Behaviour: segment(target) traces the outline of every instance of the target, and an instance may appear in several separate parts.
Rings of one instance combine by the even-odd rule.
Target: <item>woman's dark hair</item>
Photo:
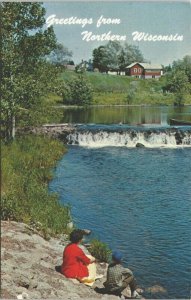
[[[70,241],[73,243],[77,243],[81,240],[82,240],[84,234],[82,230],[78,229],[77,230],[73,230],[70,235]]]

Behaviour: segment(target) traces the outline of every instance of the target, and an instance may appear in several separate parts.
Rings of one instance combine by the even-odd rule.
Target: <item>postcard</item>
[[[112,1],[87,1],[83,1],[1,2],[1,34],[2,48],[1,52],[2,110],[1,130],[2,138],[2,241],[1,245],[2,261],[2,273],[1,282],[3,299],[120,299],[190,299],[190,238],[191,160],[191,39],[190,20],[191,6],[189,1],[146,1],[142,0]]]

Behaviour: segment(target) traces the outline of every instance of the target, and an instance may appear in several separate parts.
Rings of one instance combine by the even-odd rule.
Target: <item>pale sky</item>
[[[122,2],[118,1],[108,2],[106,1],[98,2],[61,2],[53,1],[44,3],[47,12],[46,18],[52,15],[56,15],[56,18],[63,19],[72,17],[92,19],[94,24],[88,24],[83,28],[79,25],[69,25],[59,24],[53,26],[57,37],[58,41],[73,51],[73,59],[75,63],[79,63],[82,59],[87,60],[91,58],[93,49],[106,43],[101,41],[83,41],[81,33],[85,31],[91,32],[96,35],[111,32],[116,35],[126,35],[126,43],[138,45],[145,59],[149,60],[153,63],[157,63],[167,65],[178,59],[182,59],[186,55],[191,55],[191,4],[188,2],[172,2],[164,1],[148,2],[138,1],[134,2],[130,1]],[[138,41],[133,41],[132,33],[135,31],[147,33],[154,35],[173,35],[177,34],[183,36],[183,41]],[[96,24],[101,15],[105,18],[120,19],[120,24],[110,25],[105,24],[97,28]]]

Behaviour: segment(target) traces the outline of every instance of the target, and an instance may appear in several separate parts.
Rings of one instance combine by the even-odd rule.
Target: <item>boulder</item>
[[[145,146],[141,143],[137,143],[136,146],[138,148],[144,148]]]

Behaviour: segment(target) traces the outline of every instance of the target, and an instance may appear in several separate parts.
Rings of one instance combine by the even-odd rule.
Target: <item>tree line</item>
[[[141,52],[137,46],[131,45],[130,45],[126,43],[123,45],[119,42],[115,41],[109,41],[106,45],[102,45],[97,48],[93,50],[93,64],[94,68],[96,68],[101,72],[106,72],[106,73],[110,70],[120,71],[124,71],[124,68],[130,64],[134,62],[144,62],[144,58]]]

